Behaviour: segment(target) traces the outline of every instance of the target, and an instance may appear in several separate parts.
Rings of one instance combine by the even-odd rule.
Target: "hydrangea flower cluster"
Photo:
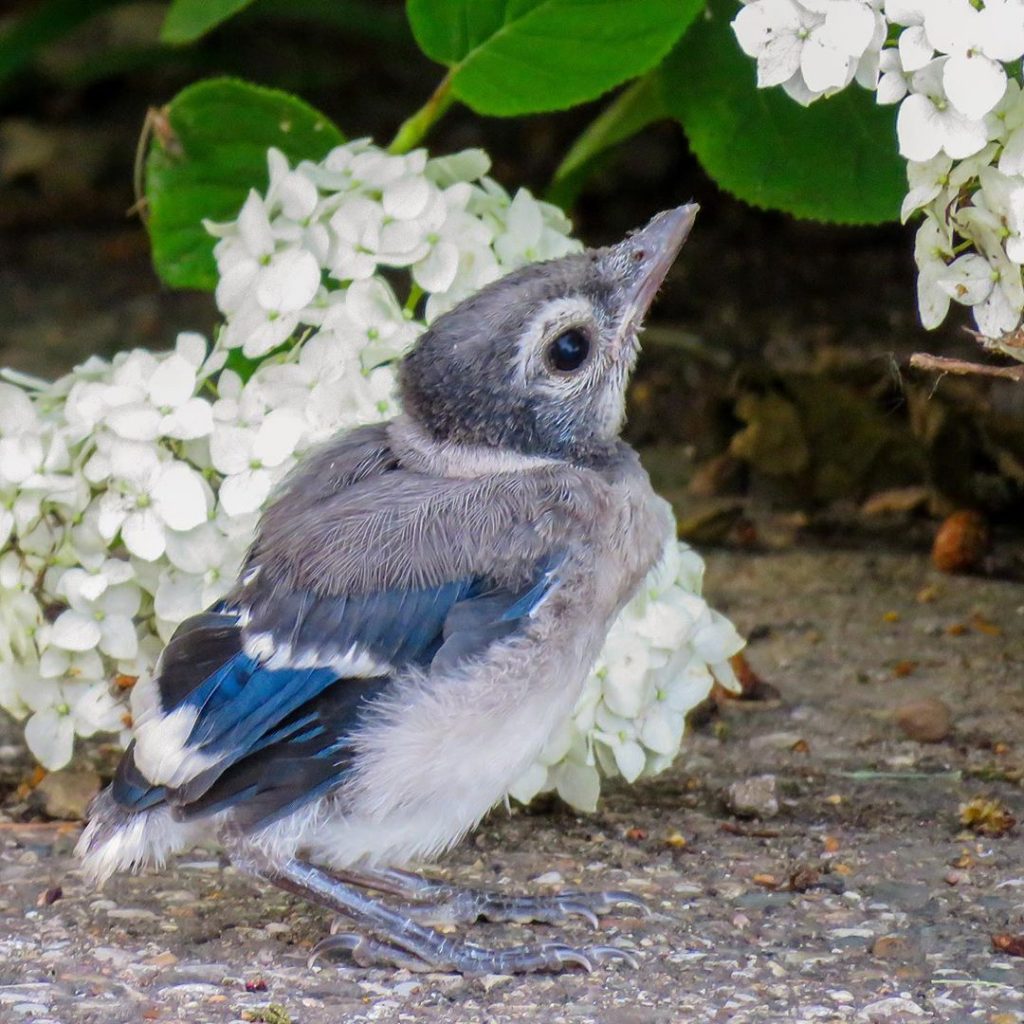
[[[918,308],[923,325],[931,330],[944,321],[952,301],[971,307],[982,344],[1024,361],[1024,347],[1019,330],[1024,304],[1024,98],[1021,87],[1021,59],[1024,54],[1024,0],[745,0],[732,26],[743,51],[756,59],[759,87],[779,85],[804,105],[844,88],[853,81],[875,91],[878,104],[899,104],[896,125],[900,153],[908,162],[908,193],[902,207],[902,220],[923,213],[914,252],[918,268]]]
[[[529,261],[555,257],[577,249],[564,214],[521,189],[513,198],[487,176],[490,161],[478,150],[430,160],[423,150],[398,157],[360,140],[337,147],[323,161],[290,167],[280,152],[268,153],[270,180],[265,196],[253,190],[232,223],[210,224],[220,278],[215,298],[226,320],[212,347],[197,334],[181,334],[172,352],[131,351],[107,361],[95,357],[53,384],[7,372],[0,398],[0,705],[25,722],[26,742],[42,764],[52,770],[69,762],[75,736],[126,730],[131,721],[126,699],[135,683],[153,672],[156,656],[179,622],[221,597],[232,584],[269,493],[305,450],[341,430],[395,415],[395,363],[431,319],[492,279]],[[632,780],[665,768],[679,749],[686,711],[707,695],[714,674],[728,686],[734,681],[727,659],[743,645],[734,628],[700,598],[702,562],[672,538],[660,566],[617,623],[571,723],[514,789],[521,801],[550,788],[582,810],[595,806],[600,770]]]

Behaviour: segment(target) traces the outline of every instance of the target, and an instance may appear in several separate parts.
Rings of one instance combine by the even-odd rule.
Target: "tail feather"
[[[121,806],[114,800],[109,786],[95,798],[89,809],[89,821],[76,846],[75,853],[82,862],[82,871],[93,884],[99,886],[119,870],[136,872],[147,867],[162,867],[169,855],[194,843],[199,837],[199,829],[193,824],[174,821],[169,806],[161,805],[140,811],[132,811]]]

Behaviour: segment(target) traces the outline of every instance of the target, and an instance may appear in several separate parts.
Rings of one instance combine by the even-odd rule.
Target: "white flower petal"
[[[459,268],[460,256],[457,244],[442,240],[433,245],[429,253],[412,267],[413,280],[427,293],[446,292],[454,283]]]
[[[203,576],[186,573],[170,573],[166,572],[162,575],[154,600],[154,610],[159,617],[170,622],[178,623],[192,615],[202,611],[205,606],[203,600]]]
[[[108,413],[105,420],[106,425],[120,437],[127,440],[142,441],[153,441],[160,435],[161,412],[151,406],[143,403],[134,403],[117,407]]]
[[[509,788],[509,795],[514,799],[523,804],[529,803],[537,794],[541,792],[547,783],[548,771],[544,765],[535,763],[514,782]]]
[[[25,725],[25,738],[29,749],[43,767],[51,771],[56,771],[69,763],[72,757],[74,742],[74,726],[69,715],[59,713],[56,709],[48,708],[35,712]]]
[[[938,280],[938,285],[953,299],[961,304],[974,306],[988,297],[994,285],[992,269],[984,257],[975,253],[966,253],[953,261]]]
[[[101,637],[100,627],[94,618],[74,609],[68,609],[60,614],[54,622],[51,633],[51,642],[56,646],[69,651],[84,651],[93,649],[98,644]]]
[[[923,26],[919,25],[906,28],[899,36],[898,45],[898,52],[903,72],[914,72],[927,65],[934,55],[934,48],[928,40]]]
[[[130,619],[123,616],[114,615],[106,617],[100,624],[101,636],[99,643],[99,649],[108,656],[117,659],[124,659],[133,658],[137,652],[138,646],[138,640],[135,628]]]
[[[262,466],[276,467],[293,454],[305,429],[304,420],[300,415],[289,409],[278,409],[269,413],[257,431],[253,446],[253,454]]]
[[[174,530],[190,530],[206,520],[207,516],[206,494],[200,475],[184,463],[176,462],[165,467],[152,493],[153,505],[163,522]]]
[[[269,495],[273,482],[270,472],[262,470],[250,470],[227,477],[221,485],[218,496],[225,513],[230,516],[238,516],[258,510]]]
[[[943,85],[949,100],[959,112],[972,121],[979,121],[997,106],[1006,89],[1007,77],[1002,65],[983,56],[969,52],[951,56],[943,67]]]
[[[123,706],[108,692],[105,682],[87,687],[76,697],[72,710],[72,717],[75,730],[79,735],[87,737],[97,732],[115,732],[122,726],[125,712]]]
[[[297,312],[310,303],[316,294],[320,284],[320,268],[312,254],[299,250],[287,250],[273,256],[268,264],[258,275],[255,297],[263,309],[279,313]]]
[[[208,435],[213,431],[214,425],[213,411],[209,401],[198,397],[189,399],[173,411],[162,418],[159,431],[163,436],[183,440],[194,440]]]
[[[270,222],[263,199],[253,188],[248,195],[238,217],[237,225],[241,237],[250,255],[257,258],[270,255],[274,248],[274,240]]]
[[[6,382],[0,382],[0,436],[36,430],[38,420],[32,401],[22,389]]]
[[[160,362],[150,379],[147,388],[149,400],[156,406],[174,408],[180,406],[193,396],[196,384],[196,367],[183,356],[174,352]]]
[[[409,176],[389,183],[383,191],[382,204],[385,214],[390,217],[406,220],[418,217],[423,213],[431,197],[432,190],[430,184],[423,177]]]
[[[629,740],[615,744],[611,748],[615,760],[616,766],[626,782],[633,783],[643,771],[646,763],[646,755],[640,744],[633,740]]]
[[[164,525],[159,516],[151,509],[147,508],[128,514],[121,527],[121,537],[129,552],[144,561],[155,561],[164,553],[165,547]]]
[[[178,334],[175,345],[175,350],[178,355],[191,365],[194,370],[198,370],[204,362],[207,356],[208,346],[206,338],[197,332],[185,331]]]
[[[319,193],[315,184],[301,172],[295,171],[286,175],[282,180],[277,194],[284,216],[291,220],[300,222],[314,214],[319,198]]]
[[[255,431],[242,427],[231,425],[216,427],[210,439],[210,455],[213,466],[221,473],[227,475],[241,472],[249,467],[253,458],[252,450],[255,437]]]
[[[585,813],[592,813],[596,811],[600,790],[600,779],[595,766],[568,761],[549,772],[553,778],[556,791],[560,797],[573,807]]]

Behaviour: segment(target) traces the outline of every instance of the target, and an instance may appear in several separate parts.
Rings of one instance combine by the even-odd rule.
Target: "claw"
[[[567,946],[555,945],[545,952],[553,958],[549,963],[550,968],[556,970],[563,966],[574,965],[582,967],[588,974],[593,973],[596,964],[581,950]]]
[[[580,890],[565,890],[557,895],[557,899],[564,899],[576,903],[584,903],[595,913],[599,915],[609,914],[617,906],[628,906],[637,911],[639,917],[650,917],[652,912],[644,900],[626,891],[606,891],[592,892]]]
[[[422,972],[430,969],[432,965],[415,954],[392,945],[357,933],[333,933],[318,943],[313,949],[307,961],[307,966],[311,968],[321,956],[332,956],[341,952],[347,952],[355,964],[364,967],[386,965],[398,968],[404,968],[413,972]]]
[[[586,920],[595,930],[599,929],[600,925],[599,919],[596,913],[588,906],[581,902],[572,900],[560,901],[557,906],[564,917],[578,916]]]
[[[609,891],[600,893],[609,909],[616,906],[628,906],[639,912],[637,916],[644,917],[650,917],[652,912],[644,900],[628,892],[622,891]]]
[[[625,962],[634,969],[638,969],[640,965],[636,956],[630,952],[615,946],[606,945],[602,946],[589,947],[587,951],[590,956],[594,957],[597,965],[607,961],[619,959]]]
[[[314,946],[307,960],[307,967],[312,968],[321,957],[331,956],[343,951],[353,954],[363,940],[363,937],[352,933],[336,934],[336,928],[337,920],[331,925],[331,934],[320,941]]]

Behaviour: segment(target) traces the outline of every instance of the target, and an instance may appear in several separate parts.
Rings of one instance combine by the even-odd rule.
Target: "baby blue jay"
[[[627,380],[636,361],[641,321],[693,224],[694,204],[661,213],[619,244],[529,266],[496,281],[433,322],[403,361],[399,376],[403,416],[341,435],[302,461],[267,510],[236,585],[226,599],[181,625],[161,655],[153,681],[138,686],[134,735],[110,787],[97,798],[78,848],[88,875],[100,882],[116,871],[163,864],[169,853],[215,837],[238,868],[329,908],[360,930],[327,937],[313,953],[347,950],[357,962],[472,973],[511,973],[594,965],[630,955],[609,945],[576,949],[558,942],[491,950],[434,930],[430,924],[493,920],[560,922],[576,915],[592,921],[618,903],[644,905],[624,892],[578,893],[519,898],[444,886],[400,869],[451,847],[505,794],[572,710],[613,620],[658,558],[671,524],[633,450],[620,439]]]

